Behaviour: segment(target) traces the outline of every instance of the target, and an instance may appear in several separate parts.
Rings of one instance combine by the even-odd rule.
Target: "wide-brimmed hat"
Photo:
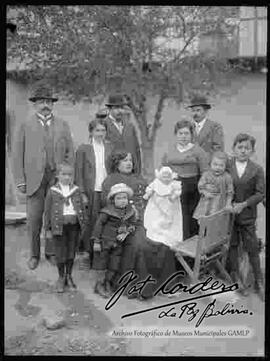
[[[114,196],[119,193],[127,193],[129,198],[131,198],[133,195],[133,190],[125,184],[124,183],[120,183],[112,186],[109,193],[107,197],[108,200],[112,198]]]
[[[38,85],[33,89],[31,97],[29,99],[30,101],[35,102],[38,100],[43,99],[49,99],[53,101],[54,102],[58,101],[58,98],[53,96],[53,93],[51,88],[46,85]]]
[[[126,106],[127,104],[124,100],[122,94],[111,94],[113,95],[109,95],[107,103],[105,105],[109,107],[116,106]]]
[[[192,98],[191,103],[188,107],[191,108],[197,106],[202,106],[208,109],[212,108],[211,107],[211,106],[208,102],[206,98],[207,97],[197,95]]]

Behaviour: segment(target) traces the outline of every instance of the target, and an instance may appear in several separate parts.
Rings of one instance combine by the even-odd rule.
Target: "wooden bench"
[[[211,267],[216,267],[221,274],[228,283],[232,282],[231,277],[225,269],[225,263],[230,242],[233,223],[233,214],[225,209],[209,216],[202,217],[200,220],[199,234],[180,243],[175,250],[176,257],[187,273],[190,278],[192,283],[197,283],[201,274]]]

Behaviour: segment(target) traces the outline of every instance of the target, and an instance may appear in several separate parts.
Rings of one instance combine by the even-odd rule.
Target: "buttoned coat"
[[[134,159],[134,172],[140,175],[141,171],[141,154],[140,147],[137,134],[134,125],[128,121],[124,122],[123,130],[122,135],[114,124],[111,118],[108,115],[107,120],[107,138],[113,146],[113,150],[123,149],[132,154]]]
[[[136,227],[137,223],[137,219],[136,216],[135,211],[131,205],[128,205],[124,213],[117,209],[112,205],[108,205],[101,210],[99,216],[92,234],[92,238],[98,239],[101,241],[103,249],[109,248],[116,243],[116,237],[118,233],[120,227],[124,226],[128,227],[132,225]]]
[[[233,202],[241,203],[247,201],[247,206],[240,214],[236,216],[236,222],[241,225],[248,224],[254,224],[256,220],[257,216],[257,204],[263,200],[265,196],[265,181],[263,168],[261,166],[250,160],[248,160],[245,170],[244,174],[239,178],[236,167],[235,162],[235,158],[231,158],[229,166],[229,170],[233,180],[234,189],[234,193]]]
[[[195,131],[194,138],[194,142],[198,144],[208,155],[210,161],[211,154],[216,151],[224,151],[224,134],[222,126],[218,123],[207,118],[204,125],[197,136],[196,132]]]
[[[30,196],[39,188],[43,177],[46,163],[46,154],[43,133],[43,126],[36,114],[32,116],[25,122],[21,123],[18,129],[15,142],[14,161],[14,176],[17,185],[22,184],[26,184],[27,195]],[[74,152],[72,139],[70,129],[68,123],[53,115],[53,117],[49,128],[53,135],[54,157],[55,167],[64,161],[73,164],[74,158]]]
[[[53,235],[62,235],[63,230],[64,218],[63,209],[64,211],[64,203],[66,199],[63,195],[59,184],[54,185],[48,191],[45,202],[44,223],[44,227],[45,231],[51,231]],[[75,211],[77,215],[81,230],[84,231],[85,226],[87,221],[87,217],[86,212],[84,207],[80,190],[78,186],[73,186],[70,190],[70,199],[73,205]]]
[[[83,144],[79,146],[76,152],[75,165],[75,172],[74,183],[79,186],[82,193],[85,193],[91,203],[92,196],[95,189],[96,171],[96,163],[95,154],[92,142],[88,144]],[[109,166],[108,162],[113,148],[111,143],[105,140],[104,145],[105,165],[107,173],[109,173]]]

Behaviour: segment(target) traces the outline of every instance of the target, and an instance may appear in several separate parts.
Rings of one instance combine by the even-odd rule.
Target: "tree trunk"
[[[151,182],[153,180],[154,176],[154,143],[149,141],[146,143],[142,143],[142,156],[143,166],[142,173],[145,178],[148,182]]]

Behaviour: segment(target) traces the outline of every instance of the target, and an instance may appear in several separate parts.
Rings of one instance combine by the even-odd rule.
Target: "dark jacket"
[[[207,119],[202,129],[200,130],[199,135],[194,134],[194,143],[197,143],[208,155],[210,161],[211,154],[216,151],[224,151],[224,134],[222,126],[218,123],[214,121]]]
[[[64,218],[63,211],[64,203],[66,199],[62,194],[59,184],[57,184],[50,188],[47,194],[45,202],[45,214],[44,212],[45,220],[44,225],[45,231],[52,231],[52,235],[62,235],[63,229],[63,224]],[[73,186],[70,191],[70,199],[76,212],[81,229],[83,231],[87,220],[87,215],[83,203],[80,190],[77,186]]]
[[[238,177],[237,170],[235,164],[235,159],[230,159],[229,170],[233,180],[234,190],[234,194],[233,201],[238,203],[246,201],[248,205],[240,214],[236,216],[236,222],[239,224],[250,224],[255,222],[257,217],[257,204],[263,200],[265,196],[265,181],[263,168],[249,159],[244,173],[241,178]]]
[[[134,169],[135,173],[140,174],[141,172],[141,156],[140,147],[137,134],[134,125],[129,122],[124,122],[124,125],[122,135],[118,130],[109,116],[105,119],[107,119],[107,139],[111,142],[113,146],[113,150],[123,149],[132,154],[134,159]]]
[[[83,144],[79,146],[76,152],[75,168],[75,172],[74,183],[80,188],[81,192],[86,194],[90,201],[90,199],[94,191],[96,175],[96,170],[95,155],[92,143],[91,142],[88,144]],[[104,142],[105,158],[105,166],[108,174],[109,173],[108,160],[112,152],[112,145],[108,141]]]
[[[103,208],[100,212],[100,214],[92,234],[92,238],[101,240],[102,246],[103,249],[110,248],[117,243],[116,236],[121,233],[123,229],[127,229],[131,226],[137,227],[137,220],[135,211],[130,204],[123,210],[115,208],[112,204]]]
[[[14,159],[14,174],[16,185],[26,184],[27,195],[30,196],[38,189],[41,183],[44,173],[46,161],[46,155],[44,139],[44,132],[43,127],[36,114],[31,117],[25,122],[21,123],[16,134],[15,147],[13,159]],[[68,123],[59,118],[54,116],[49,128],[53,139],[55,170],[59,163],[65,161],[73,165],[74,157],[74,152],[72,139],[70,129]]]

